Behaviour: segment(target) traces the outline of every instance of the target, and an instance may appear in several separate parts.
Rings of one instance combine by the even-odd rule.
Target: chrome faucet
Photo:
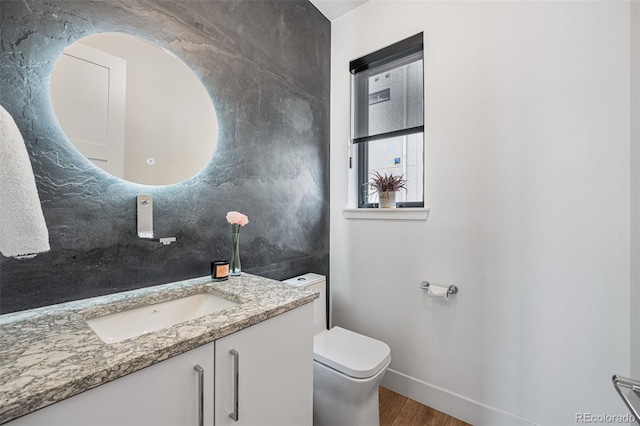
[[[137,230],[139,238],[149,241],[159,242],[164,245],[168,245],[171,243],[176,241],[176,237],[155,237],[153,229],[153,199],[152,195],[144,194],[137,195]]]

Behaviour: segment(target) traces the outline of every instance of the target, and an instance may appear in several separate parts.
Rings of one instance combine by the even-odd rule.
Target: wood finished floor
[[[383,387],[379,387],[379,396],[380,426],[471,426],[466,423],[401,395]]]

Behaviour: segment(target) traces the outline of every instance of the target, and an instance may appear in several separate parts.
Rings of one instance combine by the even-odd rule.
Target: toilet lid
[[[330,330],[326,330],[314,336],[314,360],[354,378],[366,378],[374,376],[387,364],[391,357],[390,348],[386,343],[339,327],[334,327]]]

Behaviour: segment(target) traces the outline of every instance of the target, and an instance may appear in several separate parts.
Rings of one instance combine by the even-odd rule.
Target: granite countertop
[[[314,290],[293,287],[277,281],[244,273],[238,277],[230,277],[229,281],[213,282],[209,276],[56,305],[0,316],[0,424],[4,423],[64,399],[210,342],[310,302],[319,296]],[[111,344],[105,344],[84,320],[203,292],[213,293],[241,303],[240,305],[137,337]]]

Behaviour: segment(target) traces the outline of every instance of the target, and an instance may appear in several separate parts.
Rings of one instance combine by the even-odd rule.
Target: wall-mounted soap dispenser
[[[152,195],[144,194],[137,195],[137,230],[139,238],[150,241],[159,242],[164,245],[168,245],[172,242],[176,242],[176,237],[155,237],[153,229],[153,199]]]

